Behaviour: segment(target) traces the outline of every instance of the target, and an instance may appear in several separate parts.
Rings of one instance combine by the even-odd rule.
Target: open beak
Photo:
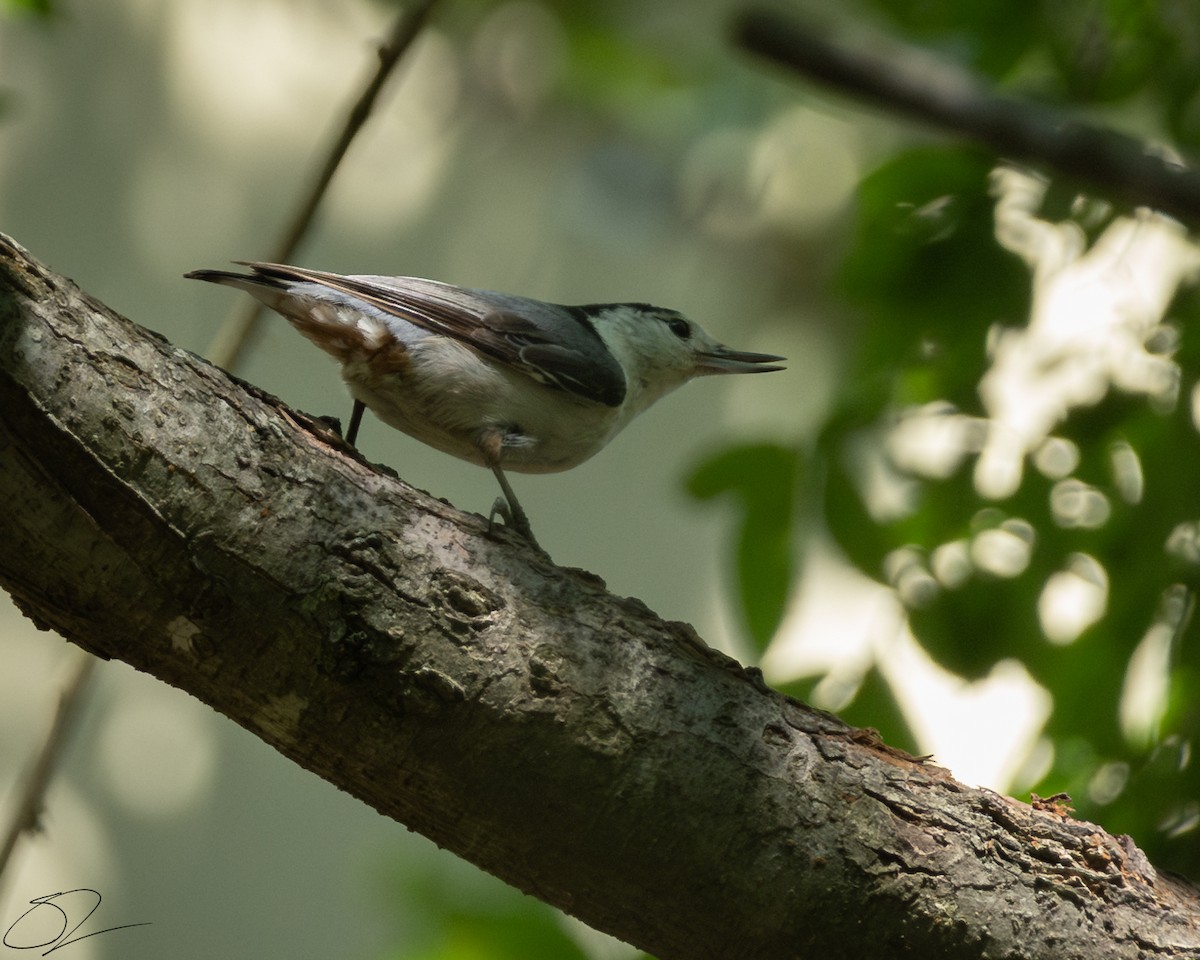
[[[776,364],[787,359],[781,356],[731,350],[723,346],[719,346],[710,351],[699,354],[697,375],[741,373],[756,373],[778,371],[786,368]]]

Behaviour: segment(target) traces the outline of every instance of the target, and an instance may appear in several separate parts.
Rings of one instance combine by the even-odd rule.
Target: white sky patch
[[[96,743],[95,761],[101,777],[114,800],[134,816],[166,818],[181,815],[210,795],[218,766],[213,713],[202,703],[149,679],[137,685],[137,697],[118,701],[102,720]]]
[[[1120,704],[1119,715],[1122,731],[1132,743],[1149,744],[1155,737],[1165,709],[1172,646],[1176,630],[1173,625],[1159,622],[1150,627],[1130,658]]]
[[[1103,566],[1087,554],[1073,554],[1064,568],[1049,577],[1039,597],[1038,614],[1041,627],[1049,642],[1058,645],[1071,644],[1089,627],[1098,621],[1106,612],[1109,581]]]
[[[951,405],[946,403],[932,403],[902,412],[886,439],[887,450],[894,464],[902,470],[924,477],[943,479],[953,476],[968,452],[978,449],[978,440],[983,434],[984,422],[961,414]]]
[[[837,711],[855,694],[868,667],[878,663],[911,725],[921,750],[934,754],[934,761],[966,782],[1004,791],[1026,766],[1050,711],[1051,698],[1016,661],[1003,661],[979,682],[968,682],[941,668],[926,654],[909,632],[897,594],[848,566],[834,551],[822,546],[808,553],[805,580],[780,630],[779,637],[762,660],[765,673],[774,682],[825,672],[812,697],[814,705]]]
[[[1050,437],[1038,446],[1033,458],[1035,467],[1048,479],[1061,479],[1071,474],[1079,465],[1081,456],[1078,446],[1073,442],[1062,438]]]
[[[976,466],[975,483],[982,496],[997,499],[1013,494],[1021,483],[1024,457],[1037,449],[1074,408],[1096,405],[1113,387],[1147,397],[1160,406],[1169,407],[1176,399],[1181,371],[1166,355],[1151,353],[1145,345],[1160,328],[1166,310],[1180,285],[1194,280],[1200,265],[1200,250],[1190,243],[1182,226],[1171,219],[1147,211],[1114,220],[1089,250],[1083,230],[1074,222],[1052,223],[1035,217],[1046,192],[1046,181],[1014,169],[1001,167],[994,175],[997,242],[1023,258],[1033,272],[1033,302],[1030,320],[1024,328],[995,331],[991,345],[992,366],[981,381],[979,392],[990,421],[989,436]]]
[[[1120,496],[1126,503],[1137,504],[1141,502],[1144,493],[1145,483],[1141,460],[1134,448],[1127,442],[1121,441],[1114,444],[1109,453],[1114,484]]]
[[[1056,522],[1064,528],[1096,529],[1105,525],[1111,516],[1111,508],[1108,496],[1093,486],[1073,478],[1058,481],[1051,490],[1050,499],[1051,510]]]
[[[1005,520],[997,527],[980,531],[972,540],[970,547],[970,558],[977,568],[995,576],[1006,578],[1019,576],[1028,567],[1036,540],[1036,534],[1032,525],[1021,519],[1011,518]]]
[[[973,784],[1005,790],[1026,762],[1051,711],[1052,698],[1029,674],[1023,665],[1014,660],[1002,660],[981,681],[969,682],[937,665],[906,629],[889,645],[888,655],[880,661],[881,669],[892,687],[922,749],[932,754],[934,762],[947,767],[957,779]]]
[[[1129,660],[1119,707],[1119,717],[1122,731],[1132,743],[1148,744],[1157,738],[1161,722],[1166,710],[1172,657],[1176,640],[1180,630],[1192,614],[1191,591],[1180,583],[1164,590],[1156,619],[1142,639]]]

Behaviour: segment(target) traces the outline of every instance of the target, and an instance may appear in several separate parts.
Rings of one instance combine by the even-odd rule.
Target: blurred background
[[[336,272],[416,275],[560,302],[645,301],[680,309],[730,345],[789,357],[786,374],[702,381],[665,400],[592,461],[567,474],[512,478],[542,543],[558,563],[585,568],[746,661],[762,662],[770,682],[948,766],[960,779],[1006,791],[1070,791],[1078,814],[1133,835],[1159,865],[1199,873],[1193,589],[1197,565],[1195,371],[1184,332],[1197,256],[1177,225],[1080,194],[1080,185],[998,168],[994,155],[806,85],[738,50],[729,37],[733,2],[702,0],[688,4],[444,0],[385,91],[376,113],[348,155],[295,262]],[[0,229],[99,300],[184,347],[202,353],[235,301],[232,293],[181,279],[184,271],[268,256],[375,60],[375,47],[400,9],[380,0],[0,0]],[[0,886],[0,928],[13,923],[33,896],[86,885],[105,895],[90,929],[150,921],[70,945],[73,957],[625,958],[636,954],[494,881],[298,768],[194,700],[118,663],[103,664],[48,800],[43,833],[24,844]],[[1200,134],[1195,32],[1175,22],[1172,4],[1034,3],[1018,18],[1007,3],[810,2],[782,6],[854,42],[918,42],[1014,94],[1052,102],[1182,151]],[[2,602],[0,626],[0,815],[47,727],[74,651]],[[309,413],[348,416],[350,404],[331,361],[270,314],[236,373]],[[358,442],[366,456],[466,511],[485,512],[495,495],[493,476],[386,429],[368,415]]]

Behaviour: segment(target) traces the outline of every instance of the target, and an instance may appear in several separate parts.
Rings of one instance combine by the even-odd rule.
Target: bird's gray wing
[[[548,386],[606,406],[619,406],[625,397],[626,381],[619,363],[603,343],[585,308],[562,307],[512,295],[467,289],[434,281],[406,277],[348,276],[284,265],[245,261],[258,275],[277,281],[316,284],[366,302],[378,310],[473,347],[481,353]]]

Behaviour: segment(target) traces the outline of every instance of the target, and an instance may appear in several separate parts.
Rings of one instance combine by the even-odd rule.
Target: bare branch
[[[736,41],[746,49],[838,92],[940,127],[952,135],[974,139],[1008,159],[1040,165],[1087,184],[1114,199],[1163,211],[1194,227],[1200,223],[1200,174],[1151,152],[1144,142],[1117,132],[1081,123],[1061,112],[1034,103],[998,97],[965,71],[908,47],[890,46],[886,54],[849,49],[822,37],[788,17],[765,11],[750,11],[739,17],[734,26]]]

